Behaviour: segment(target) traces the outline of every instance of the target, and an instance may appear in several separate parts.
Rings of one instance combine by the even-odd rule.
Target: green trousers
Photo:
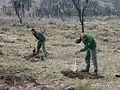
[[[97,56],[96,49],[97,48],[93,49],[88,49],[86,53],[85,60],[86,64],[86,68],[89,69],[90,67],[90,59],[92,58],[93,63],[94,67],[94,70],[98,71]]]
[[[41,50],[43,54],[46,54],[45,45],[45,41],[40,41],[42,42],[38,41],[37,46],[37,52],[38,54]]]

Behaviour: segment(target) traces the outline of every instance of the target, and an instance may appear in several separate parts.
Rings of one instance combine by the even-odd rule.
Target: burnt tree
[[[84,21],[85,11],[87,7],[87,5],[89,1],[90,0],[72,0],[72,2],[73,2],[75,7],[78,12],[79,20],[82,26],[82,31],[84,34]]]

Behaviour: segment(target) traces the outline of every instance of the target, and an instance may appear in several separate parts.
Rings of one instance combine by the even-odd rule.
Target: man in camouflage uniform
[[[37,55],[40,51],[41,48],[43,54],[46,56],[47,53],[45,49],[45,42],[46,38],[45,37],[42,33],[35,30],[36,29],[31,29],[32,33],[38,41],[37,46],[37,53],[36,53]]]
[[[92,35],[87,34],[83,33],[80,38],[81,39],[76,39],[75,43],[79,44],[81,41],[85,44],[84,45],[86,46],[79,51],[75,53],[78,54],[78,53],[86,51],[85,61],[86,63],[86,69],[80,71],[83,72],[88,72],[89,74],[90,62],[90,58],[92,57],[94,68],[94,74],[97,75],[98,69],[97,59],[96,50],[96,45],[97,47],[96,42]]]

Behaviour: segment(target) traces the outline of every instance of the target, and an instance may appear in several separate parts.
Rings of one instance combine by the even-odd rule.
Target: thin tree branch
[[[85,6],[83,7],[82,14],[82,21],[84,22],[85,10],[87,7],[88,1],[90,0],[86,0]]]
[[[81,11],[81,10],[80,6],[76,0],[72,0],[76,9],[79,11]]]
[[[82,17],[81,9],[79,4],[79,0],[78,1],[74,0],[72,0],[76,9],[77,9],[79,17],[80,22],[82,22],[81,15]]]
[[[81,23],[82,21],[82,17],[81,19],[82,15],[81,17],[81,11],[78,11],[79,19]]]
[[[87,3],[88,5],[89,0],[85,0],[85,5],[83,2],[83,9],[81,5],[80,0],[72,0],[73,3],[75,7],[78,12],[79,18],[80,23],[81,21],[82,28],[82,32],[84,32],[84,22],[85,10],[87,7]]]

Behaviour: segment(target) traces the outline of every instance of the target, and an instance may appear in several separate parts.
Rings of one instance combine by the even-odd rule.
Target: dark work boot
[[[95,69],[93,73],[90,74],[93,76],[98,76],[98,70]]]
[[[98,74],[98,70],[95,69],[94,72],[97,77]]]
[[[83,72],[89,73],[89,69],[87,68],[80,71]]]
[[[44,56],[41,56],[41,60],[44,61]]]

